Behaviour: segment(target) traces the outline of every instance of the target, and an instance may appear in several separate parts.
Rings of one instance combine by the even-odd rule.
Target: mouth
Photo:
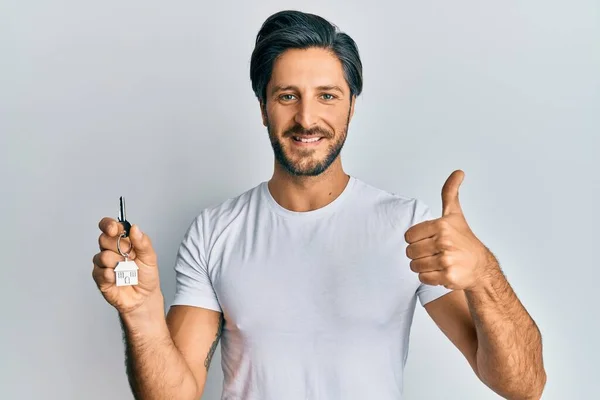
[[[293,140],[297,143],[302,144],[314,144],[320,142],[323,138],[324,137],[316,136],[311,136],[307,137],[305,136],[292,136]]]

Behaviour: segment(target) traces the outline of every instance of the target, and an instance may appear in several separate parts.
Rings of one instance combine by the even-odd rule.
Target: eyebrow
[[[299,91],[298,87],[293,85],[284,86],[280,85],[275,85],[272,90],[270,94],[274,94],[280,91],[292,90]],[[323,86],[318,86],[316,89],[320,91],[337,91],[343,94],[344,92],[339,86],[335,85],[321,85]]]

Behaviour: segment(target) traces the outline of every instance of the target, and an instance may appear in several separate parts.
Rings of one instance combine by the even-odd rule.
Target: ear
[[[264,126],[267,127],[267,122],[268,118],[267,117],[266,104],[260,101],[259,102],[261,111],[262,121]]]

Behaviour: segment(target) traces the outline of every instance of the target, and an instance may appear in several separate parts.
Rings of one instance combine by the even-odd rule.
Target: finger
[[[439,254],[434,256],[430,256],[410,261],[410,269],[414,272],[418,273],[436,271],[442,271],[445,269],[439,261]]]
[[[404,236],[407,243],[411,244],[430,237],[434,236],[437,232],[436,223],[437,220],[429,220],[417,224],[411,227],[406,231]]]
[[[407,246],[406,251],[407,257],[413,260],[420,259],[426,257],[435,255],[439,253],[442,249],[438,249],[435,239],[430,237],[411,244]]]
[[[123,224],[114,219],[109,217],[104,217],[99,223],[99,229],[105,234],[111,237],[116,237],[125,230]]]
[[[141,230],[138,225],[134,224],[131,228],[130,233],[130,237],[134,247],[136,254],[138,260],[149,266],[157,266],[157,257],[152,245],[150,238],[145,234]]]
[[[432,271],[428,272],[425,272],[421,273],[420,272],[418,276],[420,281],[424,284],[435,286],[441,285],[444,281],[443,272],[439,271]]]
[[[102,251],[107,250],[111,250],[119,255],[117,243],[120,237],[111,237],[103,233],[99,237],[98,241],[100,250]],[[121,251],[124,253],[129,253],[128,258],[135,259],[136,255],[135,248],[130,248],[132,247],[131,242],[129,238],[121,238],[120,243]]]
[[[95,264],[92,273],[93,278],[99,288],[101,289],[105,287],[115,285],[116,281],[115,273],[113,269],[106,268],[102,268],[96,265]]]
[[[462,211],[459,199],[459,189],[465,175],[462,170],[456,170],[450,175],[443,186],[441,195],[442,199],[442,216],[446,216],[455,213],[462,213]]]
[[[119,262],[124,261],[124,257],[110,250],[106,250],[101,252],[94,255],[93,260],[93,264],[98,267],[104,269],[114,269]]]

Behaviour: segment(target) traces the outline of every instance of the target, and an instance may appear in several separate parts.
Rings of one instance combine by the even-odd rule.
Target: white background
[[[0,332],[0,398],[5,399],[131,399],[123,364],[123,346],[116,312],[102,299],[91,277],[93,255],[97,252],[98,222],[104,216],[117,217],[119,196],[126,196],[129,220],[139,224],[152,238],[159,256],[163,292],[170,303],[174,292],[173,265],[178,245],[190,221],[205,207],[241,193],[272,176],[273,155],[249,81],[249,62],[257,30],[270,13],[289,8],[316,13],[330,20],[357,40],[364,66],[364,93],[359,99],[343,156],[346,171],[380,188],[424,200],[440,216],[442,184],[453,170],[460,168],[467,174],[460,191],[463,208],[473,230],[496,254],[515,291],[542,330],[548,382],[544,399],[588,399],[600,397],[597,361],[599,357],[598,244],[600,180],[600,13],[598,1],[367,1],[115,1],[5,1],[0,2],[0,224],[0,292],[3,315]],[[495,399],[499,397],[478,381],[465,360],[417,304],[406,373],[406,399]],[[217,350],[204,399],[219,399],[222,377]]]

